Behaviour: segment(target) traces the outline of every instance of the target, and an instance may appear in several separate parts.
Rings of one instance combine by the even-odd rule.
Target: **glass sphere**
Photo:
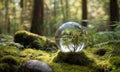
[[[84,34],[84,27],[79,24],[80,23],[72,22],[67,22],[63,24],[62,24],[58,29],[56,32],[55,37],[56,43],[57,43],[59,47],[62,52],[79,52],[85,47]]]

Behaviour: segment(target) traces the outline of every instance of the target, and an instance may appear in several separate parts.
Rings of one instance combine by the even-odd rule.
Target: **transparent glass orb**
[[[58,44],[61,51],[64,52],[79,52],[85,47],[84,32],[84,27],[79,24],[80,23],[72,22],[67,22],[63,24],[58,28],[57,32],[56,30],[55,39],[57,43]]]

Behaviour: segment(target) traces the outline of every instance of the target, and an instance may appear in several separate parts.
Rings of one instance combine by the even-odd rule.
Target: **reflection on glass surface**
[[[56,32],[55,38],[57,43],[59,46],[61,51],[64,52],[79,52],[85,47],[84,36],[84,31],[83,26],[82,26],[79,24],[75,22],[67,22],[65,23],[59,27],[57,31]]]

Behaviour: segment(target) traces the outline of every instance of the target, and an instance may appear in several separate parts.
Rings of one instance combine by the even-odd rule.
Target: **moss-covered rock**
[[[84,52],[59,52],[58,54],[54,59],[55,62],[62,62],[70,64],[80,65],[85,66],[90,66],[88,65],[92,64],[93,61],[88,58],[85,54]]]
[[[23,45],[26,47],[29,47],[38,49],[47,50],[52,50],[50,49],[54,50],[58,49],[58,48],[55,42],[49,39],[44,36],[40,36],[36,34],[25,31],[19,31],[15,33],[14,37],[14,41]]]

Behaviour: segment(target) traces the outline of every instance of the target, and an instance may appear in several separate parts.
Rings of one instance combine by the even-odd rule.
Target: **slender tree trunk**
[[[42,35],[43,35],[44,31],[44,30],[43,26],[44,28],[43,23],[43,0],[34,0],[34,4],[33,15],[32,19],[31,30],[30,31],[37,34]]]
[[[10,33],[10,28],[9,15],[9,0],[5,0],[5,9],[6,7],[5,14],[5,19],[6,29],[6,33]]]
[[[57,14],[57,2],[58,1],[54,0],[54,14],[55,18]]]
[[[63,22],[65,22],[65,18],[64,7],[63,0],[61,0],[61,9],[63,17],[62,20],[63,18]]]
[[[69,5],[69,1],[67,0],[65,0],[66,5],[65,6],[66,10],[65,8],[65,15],[66,21],[69,21],[70,16],[69,12],[70,13]]]
[[[63,16],[63,22],[65,22],[69,20],[70,12],[69,5],[69,1],[67,0],[65,0],[65,2],[64,4],[64,0],[61,0],[61,7],[62,5],[61,9]]]
[[[14,6],[16,6],[14,2],[13,13],[13,19],[12,20],[14,23],[15,24],[14,27],[13,32],[12,30],[13,33],[16,32],[18,26],[16,24],[17,17],[15,16],[17,15],[16,12],[16,7]]]
[[[114,24],[119,21],[119,8],[117,2],[117,0],[110,0],[110,30],[114,30],[114,29],[116,26]]]
[[[87,16],[87,0],[82,0],[82,25],[86,27],[87,27],[87,21],[88,23]]]
[[[56,30],[53,25],[53,23],[56,24],[57,22],[57,0],[54,0],[54,10],[53,14],[55,19],[54,20],[51,24],[50,22],[50,27],[51,33],[49,34],[54,35],[54,31]]]
[[[2,32],[2,25],[3,21],[2,18],[3,20],[2,14],[2,10],[0,10],[0,35]]]
[[[20,24],[21,24],[20,27],[21,25],[20,29],[23,29],[24,19],[24,13],[23,15],[24,11],[24,1],[22,0],[20,1],[21,13]]]

